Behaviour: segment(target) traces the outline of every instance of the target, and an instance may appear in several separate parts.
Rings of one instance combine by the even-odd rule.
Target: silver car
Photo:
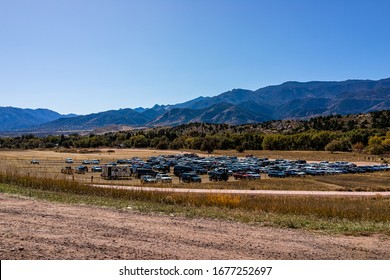
[[[168,174],[158,173],[156,176],[156,180],[157,182],[166,183],[172,183],[172,178]]]
[[[157,183],[156,178],[152,177],[154,176],[149,175],[145,175],[141,177],[141,183]]]

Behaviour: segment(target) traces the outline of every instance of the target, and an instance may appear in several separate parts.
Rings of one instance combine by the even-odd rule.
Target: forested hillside
[[[379,111],[366,114],[339,116],[341,115],[314,118],[306,121],[273,121],[257,124],[249,124],[236,126],[225,124],[217,124],[195,123],[185,124],[174,127],[164,127],[134,130],[103,134],[99,135],[93,134],[82,136],[75,134],[55,136],[37,137],[33,135],[28,135],[12,138],[0,138],[0,144],[2,149],[23,149],[46,148],[89,148],[110,147],[133,148],[180,149],[193,149],[211,152],[216,149],[224,150],[235,149],[241,152],[248,150],[303,150],[356,151],[377,154],[390,153],[390,111]]]

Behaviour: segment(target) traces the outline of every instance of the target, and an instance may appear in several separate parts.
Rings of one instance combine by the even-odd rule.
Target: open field
[[[122,159],[137,157],[145,159],[151,156],[176,154],[197,151],[188,151],[133,149],[115,149],[110,152],[106,149],[102,149],[91,153],[68,153],[64,152],[31,150],[23,151],[0,151],[0,159],[3,164],[0,171],[10,169],[12,170],[17,169],[22,173],[38,177],[74,180],[86,183],[101,184],[107,184],[127,186],[141,186],[140,180],[136,179],[111,181],[102,179],[99,173],[74,174],[74,176],[62,174],[60,171],[66,165],[64,160],[69,157],[74,160],[74,167],[80,165],[83,160],[99,159],[102,164]],[[356,174],[350,174],[334,176],[321,176],[301,178],[282,178],[284,179],[270,178],[265,174],[261,174],[263,179],[259,182],[247,181],[238,181],[230,178],[228,182],[209,182],[207,175],[201,175],[203,184],[181,184],[176,176],[172,176],[173,182],[173,186],[177,187],[211,189],[239,189],[262,190],[297,190],[320,191],[390,191],[390,172],[382,172],[380,173]],[[361,163],[362,160],[367,160],[367,157],[360,154],[341,153],[335,154],[316,152],[308,152],[304,151],[292,152],[270,151],[249,151],[258,156],[273,158],[278,158],[282,157],[291,159],[332,160],[328,157],[332,157],[338,161],[355,159]],[[33,159],[39,159],[40,165],[33,165],[29,163]],[[376,162],[362,162],[365,164],[372,164]],[[166,185],[160,185],[157,187],[169,187]],[[236,152],[229,152],[237,154]]]
[[[59,173],[66,157],[73,157],[77,166],[85,159],[100,159],[102,163],[136,156],[145,158],[151,155],[179,153],[177,151],[129,150],[115,150],[114,154],[103,151],[89,154],[61,153],[50,151],[0,151],[0,158],[4,163],[1,168],[0,193],[14,194],[18,197],[1,194],[1,223],[9,225],[1,230],[0,257],[14,259],[70,258],[85,259],[109,258],[162,259],[189,258],[241,259],[262,258],[285,259],[388,259],[390,255],[389,237],[390,233],[390,199],[383,196],[365,197],[311,197],[303,196],[200,193],[182,193],[127,190],[126,186],[140,186],[139,180],[107,181],[99,178],[99,173],[72,176]],[[205,177],[203,184],[190,184],[154,185],[153,187],[170,187],[206,189],[318,191],[343,191],[346,195],[352,191],[390,191],[390,176],[389,172],[378,173],[279,179],[271,178],[248,182],[231,180],[227,182],[208,182]],[[92,182],[120,185],[126,189],[99,188],[87,185]],[[165,220],[167,228],[160,224],[161,231],[153,226],[160,223],[155,220]],[[158,249],[162,239],[167,242],[164,252]],[[174,232],[177,224],[184,225],[183,231]],[[40,160],[40,165],[29,164],[32,158]],[[149,224],[139,227],[138,220]],[[114,250],[120,247],[126,248],[125,252]],[[188,252],[184,255],[180,253],[180,248]],[[101,209],[95,206],[103,206],[111,209]],[[155,242],[149,241],[155,233]],[[248,232],[252,234],[240,241]],[[233,225],[234,231],[227,230]],[[349,246],[341,246],[346,241]],[[254,243],[255,249],[249,249]]]
[[[0,159],[12,159],[25,160],[29,161],[34,158],[45,160],[57,160],[62,161],[67,157],[71,157],[78,162],[87,159],[96,158],[106,162],[112,161],[118,159],[129,158],[134,157],[147,158],[151,156],[190,153],[196,153],[202,156],[208,156],[208,154],[195,150],[164,150],[142,149],[113,149],[81,150],[78,152],[66,150],[52,150],[0,150]],[[324,151],[280,151],[250,150],[240,153],[234,150],[216,150],[212,155],[244,156],[248,154],[252,154],[258,157],[267,157],[271,159],[282,158],[294,160],[295,159],[305,159],[309,161],[347,161],[356,162],[379,163],[383,161],[381,156],[375,156],[358,153],[340,152],[336,152],[332,153]],[[390,160],[390,159],[387,155],[383,160]],[[107,152],[111,150],[115,152]]]

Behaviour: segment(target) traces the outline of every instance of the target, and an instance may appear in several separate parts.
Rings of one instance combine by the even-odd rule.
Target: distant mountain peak
[[[54,111],[47,109],[40,108],[36,109],[31,109],[27,108],[23,109],[10,106],[0,107],[0,131],[10,131],[30,128],[64,117],[73,117],[73,114],[69,115],[62,115]]]
[[[69,118],[47,109],[22,109],[10,107],[0,107],[0,131],[8,131],[25,129],[29,132],[57,133],[55,131],[92,131],[104,127],[147,127],[167,125],[173,126],[193,122],[241,124],[261,122],[271,120],[296,119],[309,118],[315,116],[341,114],[364,113],[376,110],[390,110],[390,78],[377,81],[367,80],[350,80],[338,82],[328,81],[323,82],[317,81],[303,82],[291,81],[278,85],[264,87],[254,91],[240,88],[236,88],[212,97],[200,96],[186,102],[170,105],[155,105],[151,108],[120,109]]]

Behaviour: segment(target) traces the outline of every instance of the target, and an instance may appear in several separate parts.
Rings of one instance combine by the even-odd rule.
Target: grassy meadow
[[[117,150],[113,153],[101,152],[89,154],[59,153],[52,151],[28,151],[20,152],[14,151],[0,152],[0,159],[3,163],[0,168],[0,192],[43,199],[58,202],[93,205],[111,207],[128,211],[154,212],[191,217],[217,218],[266,226],[297,228],[330,233],[365,235],[380,233],[390,236],[390,198],[378,196],[374,197],[326,197],[243,195],[200,193],[147,192],[122,189],[92,187],[90,176],[94,176],[93,183],[103,182],[112,184],[135,185],[140,184],[137,179],[113,182],[100,179],[98,173],[72,176],[61,174],[60,169],[65,166],[64,159],[71,156],[76,162],[75,167],[84,159],[100,159],[103,163],[122,158],[139,157],[147,157],[151,154],[158,155],[160,151]],[[310,177],[303,178],[265,179],[255,182],[236,181],[232,179],[227,182],[208,182],[200,184],[174,184],[174,186],[189,188],[268,189],[272,190],[371,191],[390,191],[390,173],[372,173],[371,174]],[[40,165],[31,165],[30,161],[34,158],[40,160]],[[170,154],[179,152],[165,151]]]

